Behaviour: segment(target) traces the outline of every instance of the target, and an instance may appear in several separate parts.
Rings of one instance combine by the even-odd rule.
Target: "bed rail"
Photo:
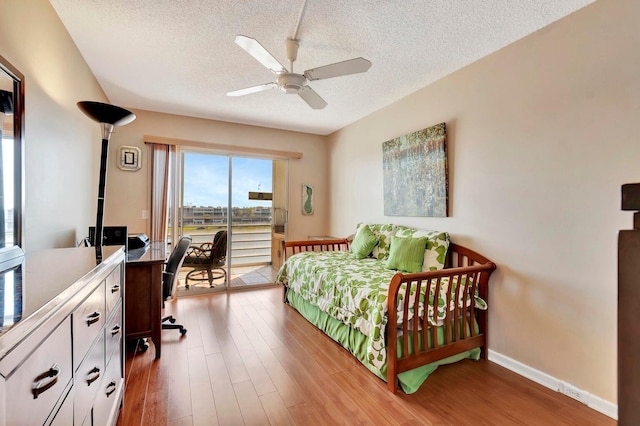
[[[350,246],[348,239],[330,239],[326,240],[318,240],[296,241],[289,241],[285,242],[285,259],[290,256],[301,252],[314,251],[348,251]]]
[[[491,273],[496,269],[496,265],[483,256],[471,250],[456,244],[449,244],[449,264],[453,266],[441,270],[411,274],[397,273],[391,280],[388,296],[389,301],[387,331],[387,383],[390,391],[397,392],[397,374],[475,348],[481,348],[481,356],[486,359],[488,339],[488,311],[475,308],[475,294],[488,303],[488,284]],[[409,314],[418,311],[420,297],[403,297],[398,301],[398,295],[404,295],[407,288],[414,294],[435,294],[434,298],[435,304],[442,285],[452,285],[456,289],[449,288],[446,295],[444,318],[439,318],[437,307],[434,307],[429,319],[427,308],[423,316]],[[402,314],[402,318],[411,318],[398,324],[398,309]],[[438,337],[438,325],[442,325],[442,342]],[[397,353],[399,344],[402,353]],[[453,301],[453,310],[449,308]]]

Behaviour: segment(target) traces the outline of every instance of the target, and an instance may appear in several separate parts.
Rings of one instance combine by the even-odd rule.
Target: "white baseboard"
[[[582,395],[581,401],[591,408],[608,416],[616,420],[618,417],[618,406],[615,404],[584,391],[576,388],[571,385],[556,378],[492,350],[488,350],[488,359],[493,362],[552,390],[561,391],[566,386],[570,386]]]

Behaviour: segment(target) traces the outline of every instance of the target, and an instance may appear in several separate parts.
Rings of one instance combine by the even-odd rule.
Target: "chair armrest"
[[[211,243],[204,243],[198,246],[191,246],[187,251],[184,258],[183,265],[187,266],[192,265],[201,265],[210,262],[210,259],[212,252],[210,247]],[[210,248],[202,248],[204,247],[208,247]]]
[[[186,257],[193,253],[195,253],[198,255],[202,255],[200,254],[206,253],[210,251],[210,247],[209,249],[202,248],[198,246],[191,246],[187,251]]]

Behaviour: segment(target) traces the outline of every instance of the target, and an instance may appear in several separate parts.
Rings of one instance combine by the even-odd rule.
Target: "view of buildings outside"
[[[199,153],[187,152],[184,156],[184,187],[182,217],[183,227],[193,228],[226,225],[229,212],[228,157]],[[271,201],[249,200],[249,192],[272,192],[272,160],[233,157],[232,162],[231,219],[234,225],[251,224],[255,225],[259,224],[269,226],[271,222]]]
[[[272,193],[272,160],[262,159],[233,157],[231,164],[231,197],[229,197],[229,157],[191,152],[185,152],[184,157],[182,224],[182,233],[191,236],[194,243],[210,242],[217,231],[227,228],[229,217],[232,225],[231,241],[232,257],[235,265],[250,264],[271,263],[271,236],[272,202],[268,200],[249,200],[249,192]],[[231,199],[231,207],[227,206]]]

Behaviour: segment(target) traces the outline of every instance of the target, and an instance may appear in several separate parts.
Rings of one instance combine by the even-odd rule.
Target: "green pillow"
[[[389,255],[385,265],[386,269],[392,269],[404,272],[411,273],[421,272],[427,241],[427,237],[413,238],[405,238],[393,236],[391,239],[391,243]]]
[[[376,237],[369,227],[366,225],[361,227],[357,232],[351,244],[351,251],[357,259],[362,259],[368,257],[371,252],[378,242]]]

